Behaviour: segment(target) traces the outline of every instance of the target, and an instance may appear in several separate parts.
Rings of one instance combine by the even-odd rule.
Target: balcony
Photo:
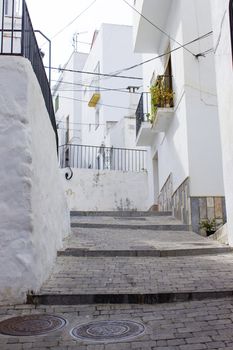
[[[172,85],[171,80],[171,76],[163,75],[158,76],[155,84],[151,88],[151,93],[142,93],[136,112],[136,142],[137,146],[152,146],[156,133],[165,132],[168,128],[171,122],[174,115]]]
[[[135,52],[144,53],[158,53],[160,48],[162,38],[164,38],[164,35],[141,16],[141,18],[136,12],[134,15],[134,21],[133,25],[134,29],[134,42]],[[137,0],[135,8],[144,16],[149,19],[152,23],[156,23],[159,28],[165,30],[167,22],[171,9],[172,4],[172,0]]]
[[[136,145],[139,146],[151,146],[153,142],[155,135],[153,130],[152,129],[152,125],[149,118],[150,118],[151,108],[151,97],[150,93],[142,93],[139,102],[136,112]]]

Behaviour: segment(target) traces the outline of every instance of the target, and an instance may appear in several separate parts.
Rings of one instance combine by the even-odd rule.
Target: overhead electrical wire
[[[81,41],[77,41],[77,43],[85,44],[91,46],[93,44],[91,43]]]
[[[98,76],[102,76],[114,78],[130,79],[137,80],[143,80],[143,78],[138,77],[134,77],[118,75],[102,73],[93,72],[87,71],[75,70],[58,67],[51,67],[45,66],[45,68],[53,70],[69,72],[76,73],[92,75]]]
[[[81,12],[72,20],[66,25],[51,37],[51,40],[58,36],[60,34],[76,21],[76,20],[88,10],[92,7],[97,0],[93,0],[95,1],[91,1],[93,2]]]
[[[61,127],[63,128],[59,127],[56,129],[58,130],[73,131],[80,131],[80,129],[74,128],[67,128],[69,129],[65,128]],[[86,126],[94,126],[97,127],[95,126],[102,127],[106,127],[104,125],[96,124],[89,124]]]
[[[50,68],[56,70],[61,71],[66,71],[70,72],[87,74],[101,76],[105,76],[113,78],[121,78],[130,79],[143,80],[143,78],[136,77],[122,76],[118,75],[120,74],[148,63],[155,60],[166,56],[187,46],[200,40],[202,40],[208,37],[213,34],[213,30],[209,32],[204,34],[184,44],[152,58],[131,66],[124,68],[119,71],[107,74],[91,72],[82,71],[78,70],[71,70],[59,68],[52,67]],[[194,56],[198,58],[200,54]],[[48,66],[45,66],[45,68],[49,68]]]
[[[89,87],[94,88],[98,88],[104,90],[117,91],[128,92],[123,90],[127,90],[128,89],[124,87],[120,88],[109,88],[101,86],[96,86],[91,84],[81,83],[77,83],[69,82],[61,80],[62,81],[56,80],[50,80],[54,82],[58,82],[58,84],[64,84],[78,86],[88,87],[89,88]],[[138,88],[140,88],[143,86],[138,86]],[[87,90],[89,91],[91,90]]]
[[[92,123],[85,123],[71,122],[69,120],[69,124],[85,125],[96,125],[98,124]],[[66,121],[63,121],[62,120],[58,121],[59,125],[61,123],[66,124]],[[98,125],[104,125],[106,124],[100,123]]]
[[[136,111],[136,109],[130,107],[126,107],[125,105],[125,107],[121,106],[111,105],[106,104],[98,103],[99,106],[103,106],[108,107],[120,109],[131,110]],[[64,96],[60,96],[59,94],[59,98],[67,99],[77,101],[84,103],[89,103],[89,101],[78,99]]]
[[[128,71],[135,68],[143,65],[150,62],[163,57],[169,55],[174,52],[179,50],[180,49],[185,47],[200,40],[202,40],[208,37],[213,34],[213,31],[211,31],[207,33],[182,45],[170,50],[165,53],[163,53],[152,58],[142,62],[129,67],[123,69],[117,72],[115,72],[111,73],[116,75],[126,71]],[[195,55],[196,59],[198,56],[199,55]]]
[[[169,38],[171,40],[176,43],[180,46],[182,45],[178,42],[178,41],[173,38],[167,33],[156,24],[154,23],[149,19],[141,13],[133,6],[126,1],[127,0],[121,0],[137,13],[149,23],[163,34]],[[186,51],[187,51],[194,56],[196,55],[191,51],[185,47],[184,47]]]
[[[83,83],[76,83],[64,81],[51,80],[54,82],[58,82],[59,83],[57,85],[61,84],[65,84],[77,86],[81,86],[89,88],[89,87],[99,89],[103,91],[117,91],[122,92],[129,93],[129,91],[124,91],[129,89],[125,88],[110,88],[99,86],[91,85]],[[62,90],[58,87],[56,91],[60,91]],[[139,89],[143,86],[139,86],[137,88]],[[87,90],[90,91],[90,89]],[[83,89],[82,91],[84,91]]]
[[[114,92],[121,93],[132,94],[141,95],[141,93],[140,92],[136,92],[132,93],[128,91],[117,90],[115,89],[116,90],[110,89],[98,89],[100,90],[92,89],[88,89],[87,92],[97,92],[95,93],[102,92]],[[63,92],[82,92],[86,91],[82,89],[78,90],[70,89],[72,90],[66,89],[59,89],[56,91]]]

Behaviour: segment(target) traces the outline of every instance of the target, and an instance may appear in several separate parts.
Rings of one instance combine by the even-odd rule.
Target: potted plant
[[[165,108],[163,107],[169,108],[173,106],[173,100],[174,94],[172,90],[168,88],[167,88],[163,85],[162,78],[158,79],[158,80],[155,85],[151,86],[150,90],[151,94],[151,109],[153,117],[153,118],[149,119],[154,121],[156,112],[158,108]]]
[[[205,230],[207,236],[209,236],[216,232],[217,228],[216,221],[215,217],[214,219],[206,219],[201,221],[200,224],[200,228]]]

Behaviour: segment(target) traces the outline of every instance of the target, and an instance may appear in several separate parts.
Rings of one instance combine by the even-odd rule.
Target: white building
[[[78,52],[74,51],[66,64],[63,68],[64,70],[61,74],[58,82],[54,88],[53,94],[54,100],[54,105],[59,136],[59,144],[62,145],[70,143],[82,144],[81,134],[82,112],[82,105],[81,101],[82,97],[82,91],[83,89],[80,74],[73,73],[73,71],[78,70],[82,70],[86,61],[88,54]]]
[[[141,54],[135,54],[133,51],[133,29],[131,26],[110,24],[102,24],[100,30],[95,33],[93,40],[92,47],[83,70],[105,74],[116,74],[134,77],[138,77],[140,79],[128,79],[115,77],[93,76],[85,77],[88,81],[89,87],[84,90],[83,99],[89,102],[83,105],[83,121],[82,136],[83,144],[100,146],[102,144],[106,146],[123,147],[135,147],[135,111],[140,94],[133,94],[133,91],[138,92],[142,84],[142,68],[138,67],[130,71],[130,74],[121,74],[120,71],[128,66],[136,65],[141,62]],[[121,134],[121,138],[116,137],[117,132]]]
[[[99,31],[95,31],[89,55],[75,52],[65,66],[58,83],[54,90],[54,102],[57,122],[59,129],[59,145],[69,145],[60,148],[60,156],[62,167],[70,165],[77,167],[108,169],[145,169],[145,159],[141,159],[141,153],[131,159],[125,148],[135,148],[135,112],[140,96],[140,89],[142,85],[142,70],[140,66],[132,70],[129,75],[125,74],[123,79],[120,75],[121,70],[130,65],[138,65],[141,61],[141,54],[133,53],[133,28],[130,26],[110,24],[102,24]],[[84,74],[76,73],[76,70],[82,70]]]
[[[233,77],[232,70],[233,48],[233,1],[225,0],[211,0],[214,37],[215,68],[216,68],[219,115],[223,155],[223,164],[224,182],[226,197],[227,222],[228,228],[228,237],[230,245],[233,245],[233,188],[232,184],[233,174],[233,141],[232,137],[233,133]]]
[[[194,231],[198,232],[200,221],[215,218],[219,224],[226,222],[222,166],[221,142],[220,138],[214,62],[213,54],[209,54],[209,49],[213,48],[213,36],[209,35],[182,48],[181,46],[212,31],[210,0],[137,0],[135,3],[136,9],[152,22],[155,26],[136,13],[134,20],[134,33],[135,51],[146,54],[145,59],[153,58],[165,53],[161,58],[154,59],[144,65],[144,91],[148,90],[148,86],[154,86],[154,99],[157,106],[151,111],[150,96],[144,94],[137,112],[137,146],[149,146],[151,154],[151,160],[153,171],[151,178],[151,202],[159,205],[160,210],[173,210],[175,216],[191,226]],[[160,99],[161,93],[168,97]],[[172,99],[171,90],[175,93]],[[149,96],[148,106],[145,104]],[[147,121],[148,117],[152,122]],[[142,113],[142,103],[144,109]]]

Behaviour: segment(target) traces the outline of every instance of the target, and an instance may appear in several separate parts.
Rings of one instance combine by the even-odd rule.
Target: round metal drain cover
[[[66,320],[60,317],[48,315],[30,315],[24,316],[14,317],[0,322],[0,333],[2,334],[14,336],[28,336],[41,335],[55,331],[62,328],[66,325]]]
[[[145,329],[144,325],[133,321],[120,321],[98,321],[85,324],[76,327],[71,331],[71,335],[77,339],[92,341],[99,342],[103,342],[107,341],[110,342],[114,342],[136,337],[144,333]]]

